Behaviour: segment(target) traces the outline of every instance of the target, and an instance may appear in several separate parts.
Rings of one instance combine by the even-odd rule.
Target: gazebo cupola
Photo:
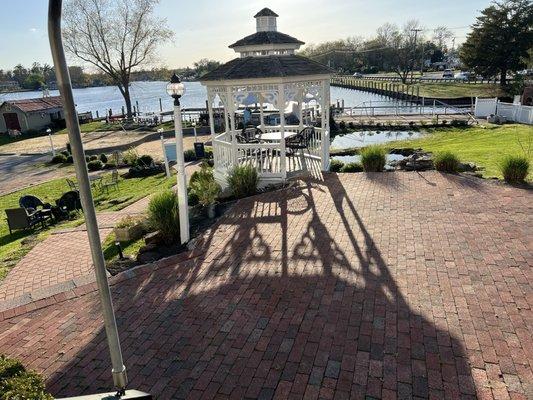
[[[241,39],[229,46],[243,57],[251,57],[274,55],[293,55],[295,52],[304,42],[301,41],[291,36],[277,31],[277,14],[268,8],[264,8],[253,17],[256,19],[256,33],[245,37]]]
[[[313,171],[329,170],[329,111],[331,70],[322,64],[296,54],[303,42],[277,30],[277,14],[266,7],[256,14],[256,32],[237,41],[229,46],[240,55],[201,77],[200,81],[207,89],[207,101],[213,148],[215,178],[224,188],[227,184],[227,177],[234,167],[246,164],[256,169],[262,185],[281,182],[290,177]],[[224,132],[215,132],[214,116],[214,105],[222,116]]]

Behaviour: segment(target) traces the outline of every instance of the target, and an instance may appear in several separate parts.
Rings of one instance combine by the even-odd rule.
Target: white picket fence
[[[479,118],[484,118],[491,115],[495,115],[506,118],[506,120],[525,124],[533,124],[533,106],[525,106],[520,104],[506,103],[500,101],[496,98],[483,99],[481,98],[476,98],[475,107],[475,116]]]

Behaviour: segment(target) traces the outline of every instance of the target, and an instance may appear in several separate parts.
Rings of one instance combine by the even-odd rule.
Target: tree
[[[507,72],[514,72],[526,66],[524,61],[528,56],[528,52],[533,46],[533,4],[528,0],[507,0],[503,2],[495,2],[481,12],[461,49],[460,56],[463,63],[467,66],[483,76],[489,77],[500,74],[500,86],[506,85]]]
[[[141,66],[151,64],[155,60],[157,46],[171,38],[173,34],[166,26],[166,20],[154,17],[153,12],[158,0],[71,0],[65,10],[65,28],[63,34],[67,51],[89,64],[93,65],[110,78],[113,84],[117,86],[125,100],[128,118],[132,118],[132,105],[130,95],[130,82],[132,71]]]
[[[433,30],[433,41],[437,47],[443,53],[446,49],[446,42],[453,37],[452,33],[447,27],[443,26],[439,26]]]
[[[221,65],[220,62],[214,60],[210,60],[206,58],[204,58],[194,63],[194,68],[196,75],[197,79],[209,72],[217,68]]]

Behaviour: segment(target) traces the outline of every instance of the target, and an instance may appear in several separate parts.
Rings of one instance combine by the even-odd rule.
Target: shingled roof
[[[280,32],[274,31],[260,31],[245,37],[230,45],[229,48],[251,45],[276,44],[285,44],[289,43],[300,44],[300,45],[305,43],[289,35]]]
[[[277,14],[270,9],[268,8],[264,8],[258,12],[254,17],[255,18],[266,16],[280,17]]]
[[[199,79],[203,81],[232,80],[245,79],[297,76],[331,74],[332,70],[322,64],[301,56],[293,55],[276,56],[272,55],[270,56],[238,58],[234,59],[224,64]]]
[[[35,98],[30,99],[12,100],[5,101],[3,104],[9,104],[19,109],[24,112],[38,112],[47,110],[52,109],[61,108],[63,107],[62,102],[60,96],[53,96],[49,97]]]

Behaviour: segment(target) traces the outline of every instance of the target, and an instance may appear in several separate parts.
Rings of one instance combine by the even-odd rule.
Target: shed
[[[6,132],[9,130],[19,131],[23,133],[33,130],[38,131],[46,128],[52,125],[57,125],[62,126],[64,123],[64,117],[63,108],[60,96],[51,96],[47,97],[4,101],[0,106],[0,132]]]

